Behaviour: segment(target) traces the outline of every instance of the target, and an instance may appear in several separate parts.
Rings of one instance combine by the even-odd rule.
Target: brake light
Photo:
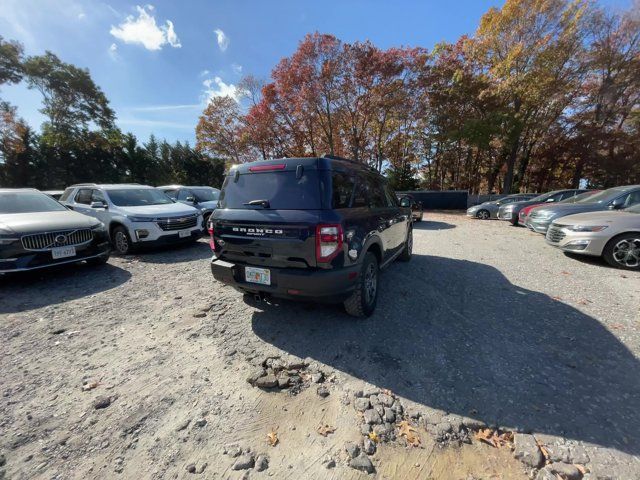
[[[316,227],[316,258],[318,262],[327,262],[336,257],[341,250],[343,245],[343,230],[341,224],[321,224]]]
[[[253,166],[249,168],[249,171],[254,172],[270,171],[277,170],[282,170],[287,166],[284,164],[273,164],[271,165],[263,165]]]
[[[210,240],[209,243],[211,250],[215,252],[216,250],[216,246],[214,238],[214,228],[212,223],[209,223],[208,228],[208,232],[210,236]]]

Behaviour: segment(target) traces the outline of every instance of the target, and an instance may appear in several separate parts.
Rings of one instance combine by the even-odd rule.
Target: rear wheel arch
[[[379,242],[374,240],[366,247],[362,255],[363,259],[366,254],[366,253],[370,252],[374,254],[378,262],[378,264],[381,264],[383,255],[382,252],[382,248]]]

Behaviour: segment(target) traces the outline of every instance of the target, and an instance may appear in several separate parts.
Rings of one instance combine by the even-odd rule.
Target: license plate
[[[179,238],[186,238],[191,236],[191,232],[188,230],[181,230],[183,231],[179,231]]]
[[[74,246],[67,246],[65,247],[60,247],[52,248],[52,255],[53,259],[58,259],[63,258],[72,257],[76,255],[76,250]]]
[[[247,282],[255,283],[265,285],[270,285],[270,270],[268,269],[249,267],[245,267],[245,278]]]

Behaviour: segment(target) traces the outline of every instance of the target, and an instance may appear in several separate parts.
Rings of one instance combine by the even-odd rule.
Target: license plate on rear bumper
[[[270,271],[269,269],[250,267],[245,267],[245,278],[247,282],[265,285],[271,285],[270,276]]]
[[[60,247],[52,248],[51,253],[52,251],[52,259],[58,259],[63,258],[72,257],[76,255],[76,251],[74,246],[69,246],[65,247]]]

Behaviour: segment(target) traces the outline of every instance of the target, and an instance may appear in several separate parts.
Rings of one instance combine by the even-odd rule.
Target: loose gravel
[[[210,253],[204,240],[193,246],[112,258],[103,268],[79,266],[0,279],[1,392],[0,427],[0,478],[239,478],[269,476],[277,478],[470,478],[536,478],[639,479],[640,471],[640,273],[611,269],[599,260],[569,258],[546,244],[541,236],[502,222],[470,220],[459,214],[426,213],[427,221],[415,225],[413,261],[393,264],[382,274],[377,312],[366,321],[347,317],[340,307],[284,302],[256,303],[212,279],[208,266]],[[476,431],[487,428],[515,432],[515,450],[491,448],[476,440]]]

